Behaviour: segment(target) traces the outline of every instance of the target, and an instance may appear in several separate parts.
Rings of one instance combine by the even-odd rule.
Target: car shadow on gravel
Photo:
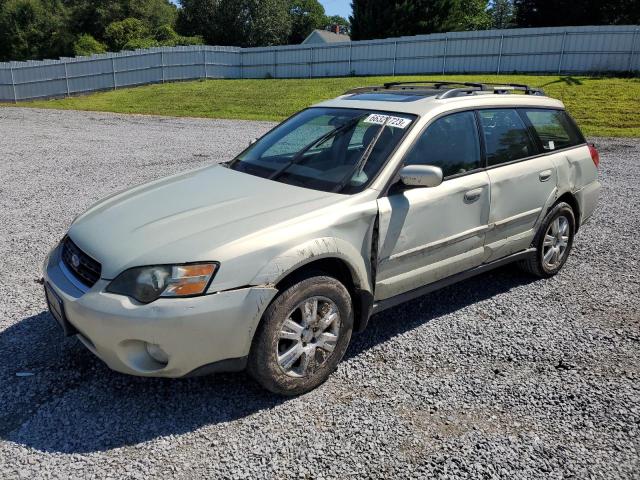
[[[131,377],[111,371],[74,339],[65,338],[48,313],[44,312],[25,319],[0,333],[0,437],[41,451],[57,453],[91,453],[151,441],[163,436],[186,434],[206,425],[230,422],[273,407],[287,400],[262,390],[244,374],[234,374],[176,380]],[[532,281],[531,277],[503,268],[496,272],[482,275],[423,297],[375,316],[364,334],[355,336],[346,356],[351,359],[364,351],[395,336],[442,316]]]
[[[507,266],[485,273],[418,298],[373,316],[364,332],[354,337],[344,359],[347,360],[374,346],[442,316],[455,312],[468,306],[507,292],[513,288],[525,285],[534,282],[536,278],[520,271],[512,265]]]

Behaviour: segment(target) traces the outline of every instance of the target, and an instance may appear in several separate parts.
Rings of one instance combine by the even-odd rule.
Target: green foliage
[[[517,26],[530,27],[576,25],[629,24],[640,24],[640,2],[636,0],[611,0],[606,2],[599,0],[584,0],[578,3],[572,0],[514,0],[516,11]]]
[[[318,0],[289,0],[289,8],[291,19],[291,33],[288,40],[289,44],[299,44],[315,29],[320,29],[326,27],[330,20],[326,17],[324,7],[320,4]]]
[[[291,16],[289,10],[289,0],[182,0],[176,31],[184,35],[200,35],[208,44],[250,47],[286,44],[291,30]]]
[[[63,5],[58,0],[9,0],[0,4],[0,61],[13,60],[22,60],[34,58],[54,58],[65,54],[71,50],[73,41],[73,35],[69,33],[65,26],[66,17]]]
[[[148,37],[144,38],[133,38],[128,41],[123,45],[122,50],[129,50],[144,49],[161,46],[156,39]]]
[[[493,0],[489,10],[491,16],[492,26],[491,28],[498,29],[502,29],[513,28],[515,25],[515,10],[513,0]]]
[[[149,34],[149,28],[143,21],[136,18],[127,18],[123,20],[114,22],[106,28],[104,36],[108,43],[113,49],[118,50],[125,48],[125,45],[131,44],[133,42],[148,38]]]
[[[388,33],[395,16],[396,0],[352,0],[352,15],[350,18],[352,40],[359,40],[383,38],[392,36]]]
[[[487,11],[488,0],[353,0],[353,14],[351,18],[351,31],[353,40],[358,40],[433,33],[460,30],[485,29],[490,27],[491,21],[490,16]]]
[[[488,9],[488,0],[468,0],[461,3],[457,8],[458,16],[459,18],[455,30],[467,31],[484,30],[490,29],[492,26],[492,16]]]
[[[168,23],[157,28],[154,33],[154,36],[156,40],[164,42],[165,41],[172,41],[179,37],[179,36],[175,31]]]
[[[81,34],[78,38],[73,45],[73,51],[76,56],[89,56],[95,54],[106,53],[106,45],[98,41],[92,36],[88,34]]]
[[[200,45],[204,43],[202,37],[194,36],[182,36],[176,33],[174,29],[169,25],[164,25],[155,30],[154,37],[158,46],[166,46],[173,47],[171,46]],[[143,48],[142,46],[137,48]]]
[[[181,0],[181,8],[178,13],[178,18],[176,24],[176,31],[181,34],[189,36],[198,35],[202,36],[207,44],[216,44],[221,28],[218,23],[219,0]]]

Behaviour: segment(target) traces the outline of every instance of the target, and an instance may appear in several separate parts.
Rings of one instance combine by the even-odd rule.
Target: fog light
[[[169,360],[169,356],[159,345],[155,344],[146,343],[146,349],[148,354],[156,361],[164,365],[168,364]]]

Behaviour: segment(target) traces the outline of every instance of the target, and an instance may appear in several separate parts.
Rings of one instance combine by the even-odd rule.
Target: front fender
[[[338,238],[324,237],[307,241],[286,251],[274,258],[260,270],[252,282],[253,285],[274,285],[291,273],[309,263],[326,258],[336,258],[345,262],[351,271],[355,286],[361,290],[372,291],[370,270],[364,258],[369,258],[369,252],[363,252],[358,250],[350,243]]]

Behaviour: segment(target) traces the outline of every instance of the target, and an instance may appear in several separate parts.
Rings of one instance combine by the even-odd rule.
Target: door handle
[[[541,171],[539,175],[539,179],[541,182],[545,182],[547,181],[551,178],[552,174],[552,170],[546,170],[542,172]]]
[[[475,188],[477,189],[470,190],[465,193],[464,197],[465,203],[470,203],[474,202],[479,199],[482,194],[483,190],[483,188]]]

